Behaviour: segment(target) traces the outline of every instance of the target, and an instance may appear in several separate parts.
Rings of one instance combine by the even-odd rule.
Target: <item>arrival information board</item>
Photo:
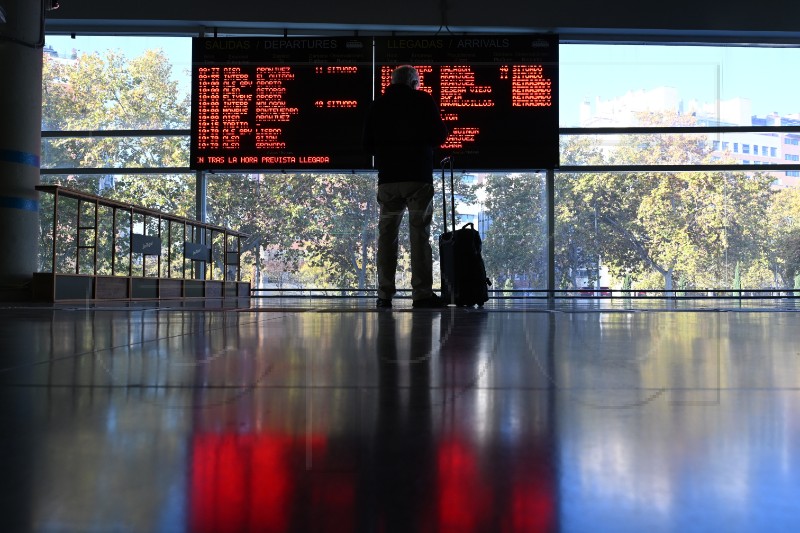
[[[192,84],[191,168],[216,170],[352,169],[370,168],[370,158],[364,154],[361,138],[365,113],[372,100],[372,39],[327,38],[197,38],[193,40]]]
[[[457,36],[426,36],[363,38],[201,38],[193,39],[191,168],[202,170],[371,170],[373,161],[362,149],[363,122],[374,94],[380,94],[390,82],[391,70],[402,64],[413,64],[421,74],[421,88],[435,97],[450,133],[438,156],[452,156],[456,168],[468,170],[528,170],[558,167],[558,37],[551,35]]]
[[[441,155],[451,155],[456,168],[470,170],[521,170],[555,168],[559,163],[557,85],[558,38],[552,35],[448,36],[395,37],[376,40],[376,57],[381,93],[390,82],[390,74],[395,66],[406,63],[416,66],[421,76],[421,89],[429,92],[439,104],[441,113],[450,132]]]

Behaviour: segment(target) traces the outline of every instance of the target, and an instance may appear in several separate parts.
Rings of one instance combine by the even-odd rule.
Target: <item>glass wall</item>
[[[800,229],[796,201],[799,183],[797,169],[769,170],[769,166],[791,164],[799,159],[797,126],[800,122],[800,103],[796,98],[797,72],[783,79],[784,65],[800,59],[800,49],[784,47],[629,45],[573,45],[560,46],[560,124],[572,134],[561,136],[561,164],[570,171],[556,174],[556,288],[570,288],[583,286],[634,289],[739,289],[794,288],[800,267],[794,252]],[[707,128],[696,134],[685,132],[688,128]],[[621,128],[607,135],[601,128]]]
[[[795,287],[800,265],[800,169],[800,130],[800,107],[794,92],[800,74],[784,68],[800,59],[798,48],[772,47],[562,44],[560,48],[560,114],[562,170],[555,173],[554,288],[566,290],[601,287],[632,290]],[[195,174],[188,169],[188,145],[191,38],[49,37],[45,49],[42,131],[65,132],[42,140],[43,180],[182,216],[195,217]],[[207,222],[249,234],[243,250],[243,278],[259,288],[274,290],[330,290],[345,294],[375,288],[374,256],[377,215],[374,174],[233,174],[207,174]],[[483,255],[496,292],[548,289],[547,201],[545,172],[537,173],[464,173],[456,176],[458,226],[472,221],[484,239]],[[443,230],[439,174],[431,243],[438,261],[436,239]],[[410,288],[407,242],[402,242],[398,287]],[[160,169],[156,174],[117,174],[119,168]],[[602,128],[632,128],[607,134]],[[786,130],[756,130],[773,125]]]

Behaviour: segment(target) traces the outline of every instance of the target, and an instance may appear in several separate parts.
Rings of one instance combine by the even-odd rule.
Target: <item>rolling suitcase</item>
[[[453,162],[451,158],[445,158],[442,162],[442,195],[444,232],[439,238],[439,246],[442,286],[441,290],[442,298],[446,303],[461,306],[482,306],[488,299],[488,288],[490,281],[486,275],[485,265],[482,256],[482,243],[480,235],[472,223],[467,223],[460,229],[456,229]],[[452,231],[448,231],[447,218],[447,209],[445,169],[449,166],[450,173],[450,186]]]

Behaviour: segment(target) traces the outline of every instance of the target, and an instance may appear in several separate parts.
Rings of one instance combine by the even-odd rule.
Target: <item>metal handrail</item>
[[[80,274],[80,250],[84,248],[93,248],[94,253],[92,271],[91,275],[98,276],[97,250],[99,246],[98,215],[99,206],[112,209],[112,225],[116,227],[117,211],[125,211],[130,217],[128,272],[123,275],[133,276],[133,215],[142,215],[146,222],[148,217],[158,220],[158,236],[160,240],[162,220],[168,222],[167,227],[168,251],[172,241],[171,222],[183,225],[183,243],[203,244],[207,233],[212,243],[215,234],[223,234],[222,281],[241,281],[241,242],[249,236],[234,230],[190,219],[68,188],[58,185],[40,185],[35,187],[36,191],[54,195],[53,214],[52,273],[56,275],[57,244],[59,240],[58,231],[59,198],[70,198],[78,201],[78,225],[74,228],[76,241],[76,274]],[[94,224],[90,226],[81,226],[81,203],[88,203],[94,205]],[[111,244],[111,276],[118,275],[115,262],[116,234],[112,229]],[[236,249],[229,251],[237,254],[235,263],[228,263],[228,238],[236,238]],[[80,231],[93,230],[94,234],[90,245],[80,245]],[[182,276],[175,278],[186,279],[194,279],[186,275],[186,261],[192,259],[186,255],[184,246]],[[171,254],[167,252],[167,277],[172,279]],[[228,266],[234,266],[236,270],[236,280],[228,280]],[[158,254],[158,272],[161,273],[161,254]],[[208,274],[213,277],[213,260]],[[193,240],[198,235],[202,235],[200,242]],[[143,258],[142,267],[144,276],[146,266]],[[187,229],[192,239],[187,241]]]

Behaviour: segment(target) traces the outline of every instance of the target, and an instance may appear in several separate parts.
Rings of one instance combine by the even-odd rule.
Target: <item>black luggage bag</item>
[[[460,229],[456,229],[453,163],[451,158],[447,158],[442,161],[443,207],[443,223],[445,232],[439,237],[439,242],[442,288],[442,298],[446,303],[461,306],[482,306],[488,299],[488,288],[490,281],[486,275],[485,265],[482,256],[482,243],[480,235],[472,223],[467,223]],[[448,231],[445,169],[448,165],[450,170],[450,186],[452,231]]]

